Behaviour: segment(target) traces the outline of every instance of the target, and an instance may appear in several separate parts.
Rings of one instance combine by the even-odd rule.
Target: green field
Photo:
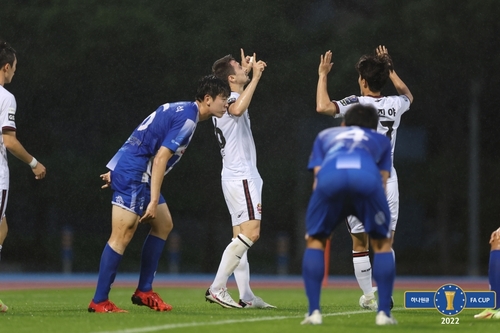
[[[465,310],[453,318],[458,324],[442,324],[444,316],[435,310],[408,310],[403,307],[403,291],[396,291],[394,295],[395,303],[393,314],[400,324],[393,326],[377,327],[374,322],[375,312],[361,310],[357,304],[360,293],[357,289],[323,289],[322,300],[323,326],[301,326],[300,322],[307,310],[307,301],[303,289],[259,289],[253,290],[268,302],[278,307],[278,309],[224,309],[219,306],[204,301],[204,289],[194,288],[160,288],[156,290],[167,302],[173,305],[174,310],[166,313],[155,312],[147,308],[133,305],[130,301],[133,288],[113,288],[111,298],[118,306],[129,311],[129,313],[98,314],[87,312],[87,306],[93,294],[93,289],[85,288],[67,289],[50,289],[2,291],[1,298],[9,307],[9,311],[0,315],[0,332],[18,333],[25,332],[52,332],[93,332],[97,333],[110,332],[120,333],[149,332],[213,332],[222,333],[249,332],[253,333],[282,332],[435,332],[495,332],[499,330],[500,321],[488,320],[475,320],[472,316],[480,310]],[[232,296],[238,295],[236,289],[229,289]]]

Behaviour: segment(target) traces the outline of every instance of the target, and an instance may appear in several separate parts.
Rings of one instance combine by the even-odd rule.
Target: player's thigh
[[[262,214],[262,206],[261,202],[262,194],[262,187],[263,183],[261,179],[247,179],[243,180],[222,180],[222,186],[223,192],[228,209],[231,216],[232,224],[234,227],[244,222],[254,220],[261,220]]]
[[[379,188],[372,195],[359,199],[356,203],[356,209],[358,217],[364,222],[365,231],[369,234],[370,238],[380,239],[387,238],[391,238],[392,232],[390,228],[391,216],[385,193],[382,187]]]
[[[139,216],[133,212],[130,211],[120,206],[116,205],[112,205],[112,231],[111,238],[123,241],[129,241],[135,232],[138,224]]]
[[[344,202],[344,198],[342,196],[336,197],[332,197],[316,188],[316,189],[311,196],[306,213],[306,237],[309,236],[321,239],[328,238],[331,234],[336,226],[346,217],[342,215]]]

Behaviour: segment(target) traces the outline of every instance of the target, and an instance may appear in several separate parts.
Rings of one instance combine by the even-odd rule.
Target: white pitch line
[[[222,325],[238,323],[243,323],[264,321],[268,321],[289,319],[300,318],[304,318],[304,316],[300,316],[282,316],[266,317],[243,319],[226,320],[209,322],[200,322],[186,323],[170,324],[155,326],[136,328],[127,329],[123,330],[107,331],[93,332],[96,333],[133,333],[154,332],[164,330],[174,329],[178,328],[214,325]],[[350,315],[361,314],[366,314],[371,312],[364,310],[358,310],[360,311],[355,311],[332,313],[322,314],[323,317],[334,316]]]

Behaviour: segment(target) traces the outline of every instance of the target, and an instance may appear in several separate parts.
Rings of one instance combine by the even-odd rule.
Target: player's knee
[[[253,232],[242,232],[242,234],[249,238],[254,244],[260,237],[260,234],[258,230],[257,231],[253,230],[251,231]]]

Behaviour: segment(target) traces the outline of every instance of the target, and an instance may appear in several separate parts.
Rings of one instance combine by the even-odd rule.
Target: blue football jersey
[[[390,172],[392,164],[391,155],[391,146],[390,141],[387,137],[372,130],[355,126],[348,127],[335,127],[324,130],[318,134],[314,143],[308,166],[310,170],[318,166],[322,167],[327,164],[331,167],[338,169],[363,169],[367,171],[378,172],[382,170]]]
[[[175,103],[168,103],[161,106],[147,117],[133,132],[124,144],[115,155],[107,164],[107,168],[114,172],[126,175],[133,179],[146,181],[151,174],[152,162],[158,150],[163,146],[171,150],[174,154],[168,161],[165,174],[169,172],[175,164],[179,161],[192,138],[198,121],[198,108],[196,102],[179,102]]]

